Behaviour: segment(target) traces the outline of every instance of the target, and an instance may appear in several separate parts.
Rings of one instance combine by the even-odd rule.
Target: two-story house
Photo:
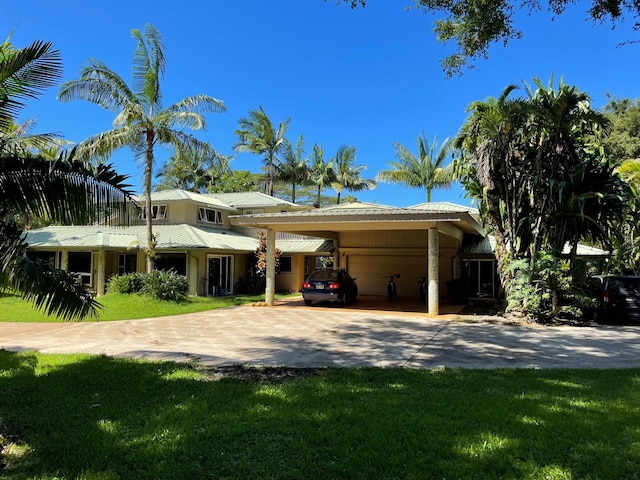
[[[243,293],[252,288],[255,275],[255,251],[258,245],[256,228],[231,226],[229,216],[301,211],[309,208],[256,192],[205,195],[181,190],[167,190],[152,193],[153,232],[157,241],[155,265],[159,269],[171,269],[186,276],[189,282],[191,295],[217,295],[231,293]],[[144,249],[146,245],[145,217],[142,213],[137,225],[122,227],[99,225],[77,226],[52,226],[28,231],[29,256],[46,260],[58,267],[77,273],[79,281],[100,295],[104,293],[108,279],[113,275],[145,270]],[[276,243],[281,252],[277,289],[281,291],[298,291],[307,271],[316,265],[316,257],[332,255],[334,242],[320,238],[309,238],[298,235],[282,234]],[[136,201],[142,204],[144,198],[140,197]]]

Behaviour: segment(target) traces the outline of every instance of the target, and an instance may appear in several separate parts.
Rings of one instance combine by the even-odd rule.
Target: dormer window
[[[152,205],[151,209],[152,211],[152,220],[162,220],[166,219],[167,205]],[[146,219],[146,212],[143,208],[140,213],[140,219]]]
[[[264,209],[243,209],[242,212],[245,215],[262,214],[264,213]]]
[[[199,221],[207,223],[218,224],[222,224],[222,211],[204,207],[199,207],[199,213],[198,217]]]

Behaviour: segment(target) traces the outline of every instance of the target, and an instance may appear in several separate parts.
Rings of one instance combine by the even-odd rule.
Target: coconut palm
[[[41,155],[36,155],[17,145],[25,145],[13,140],[22,133],[15,128],[15,117],[24,105],[23,99],[36,97],[43,89],[55,85],[62,72],[62,65],[58,51],[53,49],[52,44],[38,41],[23,49],[15,49],[6,40],[0,47],[0,190],[2,194],[0,201],[0,289],[11,288],[49,314],[55,314],[65,319],[82,318],[96,314],[99,306],[90,293],[76,283],[76,278],[67,272],[28,258],[23,229],[16,220],[21,215],[45,217],[57,222],[75,224],[92,222],[100,218],[108,211],[112,220],[127,222],[130,194],[124,182],[125,178],[119,175],[109,166],[89,167],[80,162],[73,161],[73,154],[60,153],[54,162]]]
[[[296,187],[301,186],[306,186],[311,184],[311,172],[308,162],[308,157],[304,157],[304,138],[301,134],[294,149],[289,140],[285,140],[283,159],[278,168],[278,181],[291,186],[291,202],[296,203]]]
[[[336,177],[335,181],[331,184],[337,193],[337,204],[339,204],[341,199],[341,194],[343,190],[355,192],[368,190],[376,187],[376,181],[372,179],[362,179],[362,172],[368,168],[364,165],[354,165],[356,158],[356,148],[352,146],[342,145],[337,151],[335,156],[332,160]]]
[[[424,189],[426,194],[426,201],[431,203],[431,193],[434,188],[449,188],[452,181],[452,170],[450,165],[444,166],[451,149],[448,137],[437,150],[437,138],[430,144],[424,132],[417,136],[418,152],[417,157],[400,143],[394,142],[397,160],[389,163],[389,169],[379,171],[377,177],[378,181],[400,184],[412,188]]]
[[[278,155],[285,148],[285,135],[291,119],[286,119],[278,124],[278,128],[276,130],[261,105],[257,110],[250,110],[248,116],[240,119],[238,123],[239,127],[235,132],[238,138],[238,142],[233,147],[236,152],[246,152],[259,155],[263,155],[263,161],[266,174],[265,190],[268,195],[273,195],[274,185],[276,174],[277,165],[280,160]]]
[[[219,178],[226,173],[228,173],[228,169],[221,170],[218,159],[205,156],[196,150],[197,151],[178,152],[170,157],[168,161],[164,164],[160,172],[156,177],[161,181],[155,186],[156,190],[177,189],[181,189],[199,193],[203,193],[212,191],[214,185]]]
[[[78,154],[84,159],[95,159],[99,161],[109,157],[115,150],[125,147],[133,149],[136,160],[141,161],[144,167],[144,180],[145,212],[147,232],[147,271],[153,270],[155,254],[151,204],[152,176],[155,161],[154,150],[157,143],[174,147],[179,152],[199,152],[222,163],[227,161],[209,145],[185,133],[182,129],[201,130],[206,128],[204,112],[225,112],[225,107],[222,101],[207,95],[189,96],[163,109],[160,82],[164,76],[166,64],[161,34],[150,23],[144,27],[144,35],[137,29],[132,29],[132,35],[138,44],[133,58],[133,79],[131,87],[114,71],[98,60],[88,59],[88,65],[82,68],[80,78],[63,84],[59,93],[59,99],[64,102],[75,100],[86,100],[116,113],[113,129],[88,138],[79,145]]]
[[[336,179],[335,171],[333,169],[333,161],[326,162],[324,159],[323,148],[320,144],[314,144],[312,151],[311,164],[311,180],[317,187],[317,196],[315,205],[319,207],[321,200],[321,191],[327,186],[332,184]]]

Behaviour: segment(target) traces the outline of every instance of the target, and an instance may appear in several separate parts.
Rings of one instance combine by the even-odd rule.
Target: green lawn
[[[95,356],[46,355],[0,351],[0,431],[4,445],[0,466],[1,479],[266,479],[339,478],[400,479],[632,479],[640,473],[640,370],[498,370],[322,369],[309,376],[277,377],[221,377],[192,365],[135,361]]]
[[[157,317],[203,311],[253,302],[263,300],[265,295],[214,297],[189,297],[183,302],[178,303],[153,299],[137,295],[108,294],[98,298],[103,307],[99,320],[106,321]],[[54,317],[50,317],[34,309],[31,303],[23,300],[18,296],[3,293],[0,297],[0,321],[23,322],[53,322],[62,321]]]

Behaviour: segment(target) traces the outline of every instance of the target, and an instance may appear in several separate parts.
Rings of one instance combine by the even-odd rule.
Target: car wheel
[[[310,304],[311,306],[312,301],[313,300],[304,300],[305,305],[309,306]]]

